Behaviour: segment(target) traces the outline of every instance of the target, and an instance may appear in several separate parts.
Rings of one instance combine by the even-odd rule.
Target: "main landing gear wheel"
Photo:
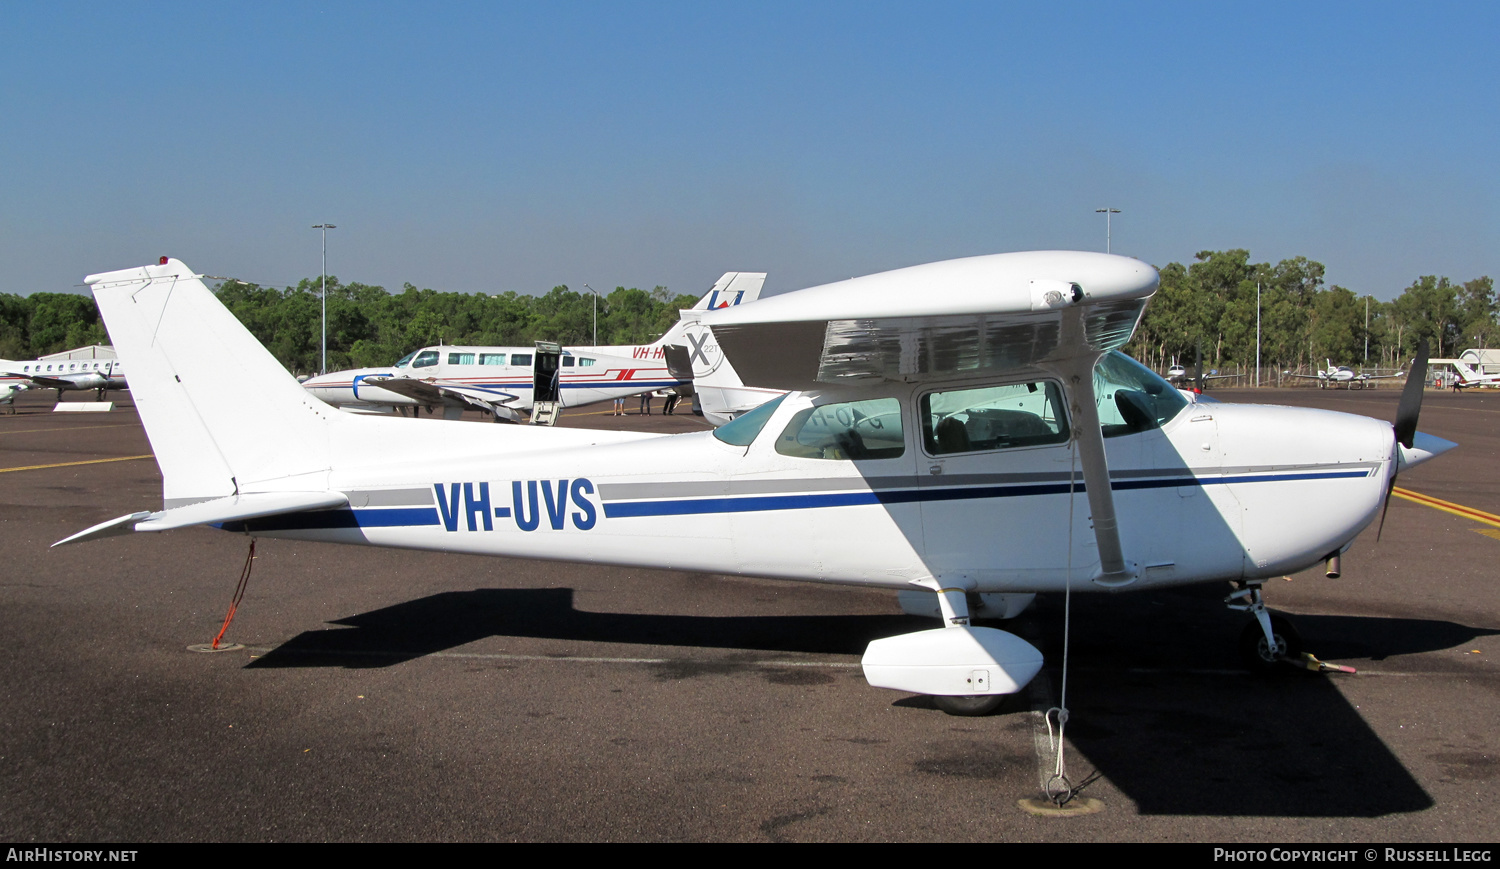
[[[1275,648],[1270,647],[1259,622],[1252,620],[1245,628],[1241,635],[1239,647],[1242,660],[1252,672],[1266,674],[1293,669],[1289,661],[1296,662],[1302,655],[1302,645],[1300,636],[1291,622],[1284,616],[1273,614],[1270,617]]]
[[[937,708],[950,715],[967,717],[987,715],[997,710],[1009,695],[1001,694],[992,695],[969,695],[965,696],[933,695],[932,698]]]

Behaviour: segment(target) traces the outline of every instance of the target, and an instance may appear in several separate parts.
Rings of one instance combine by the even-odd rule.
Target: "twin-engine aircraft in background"
[[[164,509],[128,514],[81,531],[57,544],[204,524],[247,535],[839,583],[904,591],[903,607],[940,616],[942,626],[871,642],[862,661],[870,685],[928,695],[945,711],[972,714],[992,709],[1039,673],[1043,655],[1021,637],[970,619],[1015,616],[1037,593],[1142,589],[1206,582],[1239,584],[1229,604],[1253,614],[1242,640],[1248,659],[1269,667],[1297,654],[1295,632],[1264,606],[1263,582],[1338,556],[1380,512],[1398,473],[1454,446],[1415,431],[1420,391],[1404,393],[1396,424],[1319,409],[1197,403],[1121,353],[1159,282],[1155,269],[1132,258],[1085,252],[1026,252],[938,262],[847,280],[704,314],[700,319],[745,383],[786,393],[712,431],[671,435],[409,421],[341,413],[310,397],[180,261],[88,276],[118,352],[130,363],[139,411],[164,476]],[[239,389],[223,390],[221,370],[234,370]]]
[[[1318,380],[1320,388],[1341,387],[1355,390],[1374,387],[1371,381],[1386,379],[1405,378],[1406,372],[1398,372],[1387,374],[1373,374],[1355,371],[1348,366],[1334,366],[1330,359],[1324,359],[1328,367],[1311,375],[1298,374],[1291,372],[1283,372],[1283,376],[1299,379]]]
[[[539,402],[571,407],[663,389],[680,387],[690,382],[673,376],[664,362],[565,350],[541,341],[535,347],[440,346],[421,348],[389,367],[349,370],[313,377],[303,382],[304,389],[331,405],[356,412],[417,412],[424,408],[430,414],[441,408],[445,419],[459,419],[465,409],[474,408],[492,414],[496,421],[520,422],[522,413],[532,413]]]
[[[56,389],[60,392],[94,390],[101,401],[110,389],[129,389],[120,359],[47,359],[28,361],[13,361],[0,359],[0,403],[10,403],[17,392],[30,388]]]
[[[476,408],[493,414],[496,421],[519,421],[521,413],[531,413],[539,402],[564,409],[664,389],[684,389],[692,383],[689,373],[671,370],[666,358],[666,347],[685,341],[686,322],[681,320],[653,344],[560,348],[540,341],[536,347],[435,346],[416,350],[391,366],[334,372],[304,380],[303,387],[328,404],[354,411],[404,412],[442,408],[447,419],[458,419],[466,408]],[[696,312],[727,308],[756,300],[763,286],[765,273],[728,272],[691,309]]]

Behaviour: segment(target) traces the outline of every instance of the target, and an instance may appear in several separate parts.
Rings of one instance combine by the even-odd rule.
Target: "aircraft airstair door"
[[[530,422],[539,425],[555,425],[561,409],[560,386],[562,349],[557,343],[538,341],[533,362],[533,405]]]

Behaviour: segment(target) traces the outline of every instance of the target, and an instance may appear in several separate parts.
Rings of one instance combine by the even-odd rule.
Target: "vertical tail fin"
[[[307,393],[210,292],[197,275],[178,260],[163,258],[162,264],[92,275],[84,279],[92,288],[110,336],[131,373],[132,394],[164,478],[165,507],[235,494],[248,485],[323,489],[329,464],[329,415],[339,413]]]
[[[767,273],[726,272],[702,298],[689,310],[696,311],[714,310],[749,303],[759,298]],[[683,344],[686,327],[686,318],[682,318],[651,346],[658,347]]]

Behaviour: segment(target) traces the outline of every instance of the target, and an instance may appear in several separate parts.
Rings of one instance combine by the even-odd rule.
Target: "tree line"
[[[540,339],[581,346],[595,343],[596,297],[558,285],[544,295],[439,292],[406,284],[398,294],[379,286],[344,282],[331,275],[327,279],[328,370],[389,365],[411,351],[432,344],[512,345],[527,346]],[[281,289],[228,279],[213,288],[219,299],[288,370],[297,374],[316,372],[321,365],[321,275]],[[91,295],[36,293],[26,297],[0,293],[0,358],[23,359],[109,340]],[[677,321],[678,311],[696,304],[698,296],[674,295],[659,285],[651,290],[620,287],[597,298],[597,337],[600,345],[650,343]]]
[[[1301,256],[1275,263],[1252,263],[1246,249],[1198,252],[1192,264],[1172,263],[1160,270],[1161,284],[1126,352],[1161,371],[1175,358],[1191,368],[1200,341],[1206,366],[1252,371],[1256,363],[1257,292],[1259,296],[1261,366],[1267,371],[1316,369],[1329,359],[1339,366],[1398,369],[1410,362],[1421,339],[1427,338],[1433,358],[1454,357],[1467,348],[1492,346],[1497,335],[1497,306],[1493,280],[1486,276],[1459,283],[1437,276],[1420,276],[1390,302],[1378,301],[1340,286],[1324,286],[1324,265]]]
[[[1164,370],[1174,358],[1190,366],[1201,341],[1205,364],[1221,369],[1251,370],[1256,362],[1256,306],[1259,287],[1261,364],[1265,370],[1311,370],[1330,358],[1337,364],[1395,369],[1409,361],[1422,337],[1429,340],[1433,357],[1454,356],[1468,347],[1491,346],[1499,334],[1494,283],[1487,275],[1457,284],[1446,277],[1421,276],[1390,302],[1376,301],[1339,286],[1324,286],[1324,265],[1301,256],[1271,263],[1252,263],[1246,249],[1199,252],[1191,264],[1171,263],[1160,269],[1161,285],[1126,352],[1157,370]],[[559,286],[542,295],[439,292],[404,284],[400,293],[328,276],[328,366],[333,369],[387,365],[415,349],[430,344],[528,345],[539,339],[577,345],[594,343],[595,296]],[[214,289],[219,298],[292,373],[309,373],[320,368],[320,276],[281,289],[226,279]],[[0,357],[16,360],[109,340],[90,295],[37,292],[27,297],[0,293]],[[698,297],[672,294],[661,285],[649,290],[619,287],[597,299],[598,344],[646,343],[661,335]]]

